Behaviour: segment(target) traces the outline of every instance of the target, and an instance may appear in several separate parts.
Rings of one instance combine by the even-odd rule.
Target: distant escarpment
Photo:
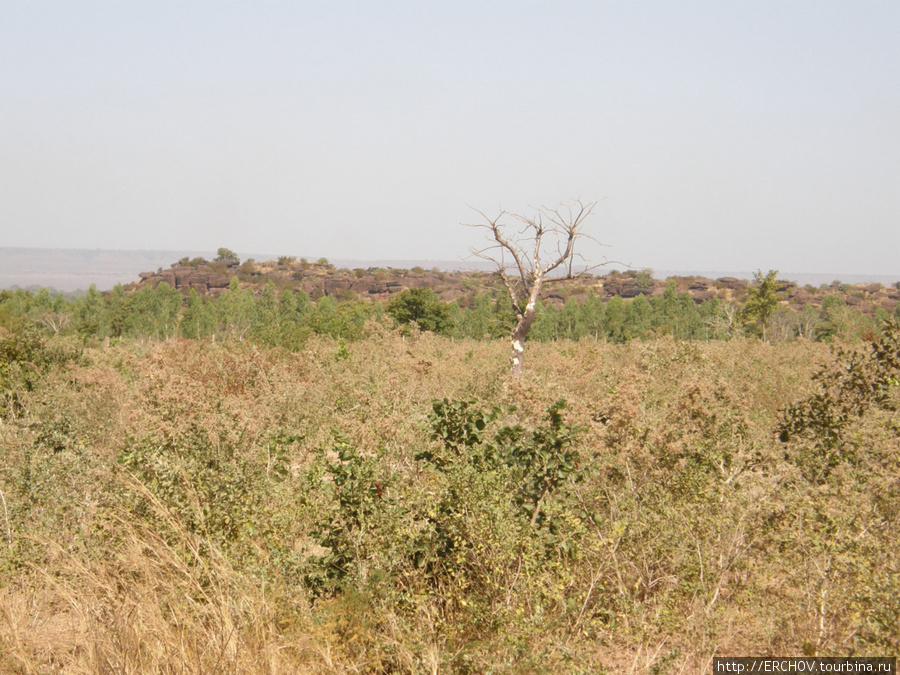
[[[183,259],[169,268],[140,274],[140,281],[125,287],[130,290],[156,286],[163,282],[187,295],[192,289],[201,295],[218,296],[234,283],[258,293],[270,282],[279,290],[303,291],[313,299],[330,296],[340,300],[365,299],[385,301],[407,288],[432,288],[444,302],[455,301],[466,307],[480,292],[501,287],[496,273],[480,271],[461,271],[449,272],[419,268],[403,269],[373,267],[352,269],[336,268],[323,258],[315,262],[283,256],[277,260],[261,261]],[[584,300],[591,294],[605,300],[617,297],[628,299],[643,295],[650,297],[662,295],[673,283],[678,293],[688,293],[696,304],[715,299],[741,304],[746,298],[749,281],[732,277],[675,276],[663,280],[654,278],[649,270],[629,270],[625,272],[612,271],[604,275],[588,275],[547,285],[543,296],[543,301],[559,306],[571,299]],[[893,313],[900,302],[900,289],[879,284],[851,285],[838,282],[817,287],[780,280],[781,304],[798,310],[808,305],[820,307],[825,298],[839,296],[846,304],[872,315],[879,309]]]

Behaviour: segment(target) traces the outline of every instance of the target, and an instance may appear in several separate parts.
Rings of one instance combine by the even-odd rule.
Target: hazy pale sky
[[[0,246],[261,251],[319,258],[453,260],[479,242],[479,233],[459,225],[475,217],[468,204],[490,213],[569,199],[601,200],[588,231],[611,248],[587,252],[661,270],[765,270],[900,274],[900,3],[891,1],[539,2],[442,1],[394,2],[120,2],[0,0]]]

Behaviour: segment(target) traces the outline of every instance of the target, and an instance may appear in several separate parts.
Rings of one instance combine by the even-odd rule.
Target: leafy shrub
[[[337,455],[336,461],[328,461],[323,450],[319,454],[319,462],[325,462],[325,474],[330,475],[331,482],[325,484],[335,504],[335,509],[315,525],[312,536],[318,544],[327,550],[324,554],[313,558],[314,569],[306,578],[315,589],[347,590],[353,582],[363,586],[372,578],[380,582],[390,570],[392,561],[383,554],[391,548],[385,542],[396,541],[388,524],[396,504],[386,493],[393,480],[374,457],[362,457],[344,438],[338,435],[331,448]]]
[[[148,520],[156,519],[153,502],[160,504],[191,533],[205,537],[221,546],[247,545],[254,534],[266,532],[265,511],[265,497],[273,481],[277,482],[288,475],[287,458],[284,449],[296,438],[288,436],[277,436],[269,444],[265,459],[242,451],[226,438],[212,440],[202,429],[193,429],[174,438],[164,439],[150,437],[129,442],[118,458],[119,465],[131,472],[148,494],[141,490],[131,491],[132,509]]]
[[[406,325],[415,322],[420,329],[435,332],[441,334],[448,334],[452,331],[453,327],[449,304],[441,302],[435,292],[429,288],[412,288],[404,290],[394,298],[390,300],[387,306],[387,311],[400,325]]]
[[[321,451],[312,475],[320,474],[331,505],[313,530],[313,539],[324,551],[308,558],[307,584],[318,593],[368,599],[382,613],[414,611],[424,603],[439,606],[444,639],[469,639],[474,634],[491,635],[515,615],[509,601],[524,573],[530,581],[529,597],[556,605],[565,604],[558,578],[584,534],[583,517],[556,497],[565,482],[582,477],[572,443],[577,430],[562,419],[563,401],[551,406],[544,424],[528,432],[520,426],[503,426],[486,436],[489,425],[498,419],[501,410],[481,411],[474,400],[433,402],[429,423],[431,438],[441,446],[418,453],[417,458],[433,469],[423,474],[429,499],[414,498],[417,488],[404,483],[379,457],[360,455],[343,436],[337,436],[328,453]]]
[[[416,460],[424,460],[441,469],[451,462],[469,459],[478,460],[465,455],[473,449],[482,444],[484,432],[488,423],[496,419],[500,412],[498,407],[487,413],[474,407],[477,402],[473,399],[458,401],[444,400],[432,402],[432,411],[428,419],[432,439],[440,441],[444,449],[451,451],[451,456],[447,457],[430,449],[425,450],[416,455]]]
[[[14,416],[21,408],[22,394],[32,391],[41,378],[51,369],[79,359],[83,351],[61,340],[47,341],[36,330],[26,328],[10,333],[0,332],[0,394],[5,404],[3,414]]]
[[[900,385],[900,323],[892,321],[886,323],[880,336],[871,342],[867,350],[863,351],[843,348],[836,349],[832,364],[819,370],[812,379],[818,385],[818,391],[802,401],[791,404],[784,409],[777,429],[782,442],[797,440],[805,441],[795,459],[802,466],[807,477],[815,481],[821,480],[836,466],[853,458],[853,449],[846,441],[846,430],[857,420],[863,417],[871,408],[895,407],[894,393]]]
[[[652,288],[654,280],[653,277],[653,270],[649,268],[645,268],[638,270],[632,269],[626,270],[625,274],[634,280],[638,288],[645,289]]]
[[[473,408],[474,401],[451,401],[445,400],[433,402],[433,411],[429,418],[432,438],[441,441],[445,449],[452,453],[452,460],[428,451],[418,454],[415,458],[427,460],[443,471],[453,459],[492,469],[503,467],[510,470],[511,494],[517,494],[518,506],[528,512],[531,526],[537,522],[544,499],[567,479],[580,480],[582,473],[578,467],[578,453],[571,446],[578,432],[577,427],[564,422],[561,412],[565,407],[565,400],[556,401],[547,411],[546,427],[527,432],[519,425],[502,427],[495,434],[492,442],[484,444],[484,432],[488,423],[497,419],[500,413],[498,407],[488,412]],[[508,412],[515,412],[515,408],[510,408]]]

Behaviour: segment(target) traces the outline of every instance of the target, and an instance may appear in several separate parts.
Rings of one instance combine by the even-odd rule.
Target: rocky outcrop
[[[141,280],[136,287],[148,286],[155,289],[160,283],[166,283],[170,286],[186,293],[192,289],[201,294],[206,294],[212,291],[221,291],[228,287],[232,277],[236,276],[237,262],[219,262],[183,265],[177,263],[167,270],[160,269],[156,272],[146,272],[138,274]]]
[[[618,296],[624,298],[633,298],[643,294],[649,296],[653,294],[654,282],[651,280],[649,284],[639,284],[637,280],[629,275],[621,274],[605,276],[602,281],[602,288],[606,297]]]
[[[283,290],[302,291],[314,299],[326,296],[348,299],[388,300],[407,288],[432,288],[444,302],[459,301],[466,306],[478,293],[501,286],[495,274],[469,271],[455,272],[426,271],[420,268],[409,270],[388,268],[336,269],[325,263],[311,263],[289,259],[274,261],[237,263],[225,261],[208,262],[196,259],[177,263],[169,269],[140,273],[140,280],[130,288],[155,287],[164,282],[186,295],[192,290],[202,295],[219,295],[236,278],[241,287],[260,292],[267,283],[273,283],[280,294]],[[672,283],[678,293],[688,293],[697,305],[712,299],[735,303],[744,302],[750,282],[733,277],[709,278],[697,276],[654,279],[645,271],[628,271],[555,283],[545,289],[543,301],[561,307],[569,298],[586,299],[590,292],[605,300],[618,296],[629,300],[643,294],[649,298],[663,295]],[[900,302],[900,289],[874,284],[855,286],[834,285],[817,288],[810,286],[798,287],[794,282],[778,280],[783,305],[799,310],[808,304],[819,308],[825,297],[837,294],[849,305],[871,314],[879,309],[893,313]]]

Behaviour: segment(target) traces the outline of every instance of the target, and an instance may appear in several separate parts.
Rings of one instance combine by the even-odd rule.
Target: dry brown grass
[[[241,343],[221,345],[184,340],[89,350],[82,364],[52,370],[35,390],[23,394],[24,413],[0,426],[4,459],[0,479],[13,533],[0,552],[0,671],[26,673],[604,672],[701,673],[714,654],[877,653],[898,640],[888,609],[897,566],[879,549],[899,533],[896,512],[883,497],[898,492],[898,413],[879,410],[853,428],[853,444],[877,449],[870,464],[844,465],[825,486],[806,485],[774,433],[780,408],[812,392],[811,373],[830,356],[822,344],[797,342],[772,345],[746,339],[706,344],[660,340],[616,346],[586,341],[529,345],[524,380],[508,379],[505,343],[454,341],[419,332],[405,337],[373,324],[366,339],[346,346],[315,336],[300,354]],[[459,584],[453,603],[399,562],[396,582],[319,595],[303,582],[316,547],[314,525],[332,506],[325,466],[338,429],[349,445],[379,464],[389,498],[422,509],[442,485],[413,455],[430,444],[426,422],[432,399],[475,399],[483,408],[517,406],[503,419],[532,428],[555,400],[567,399],[567,419],[583,428],[577,444],[588,473],[550,507],[578,547],[575,555],[538,560],[516,548],[519,535],[473,517],[468,526],[492,546],[466,564],[491,598],[477,615],[462,602],[481,597]],[[190,462],[196,450],[224,472],[219,503],[216,474]],[[396,512],[384,525],[409,533],[409,516]],[[132,450],[158,464],[121,464],[123,452]],[[504,519],[503,495],[496,495],[489,518]],[[283,453],[289,476],[276,480],[277,453]],[[372,556],[397,556],[385,538]],[[235,513],[215,510],[226,502]]]

